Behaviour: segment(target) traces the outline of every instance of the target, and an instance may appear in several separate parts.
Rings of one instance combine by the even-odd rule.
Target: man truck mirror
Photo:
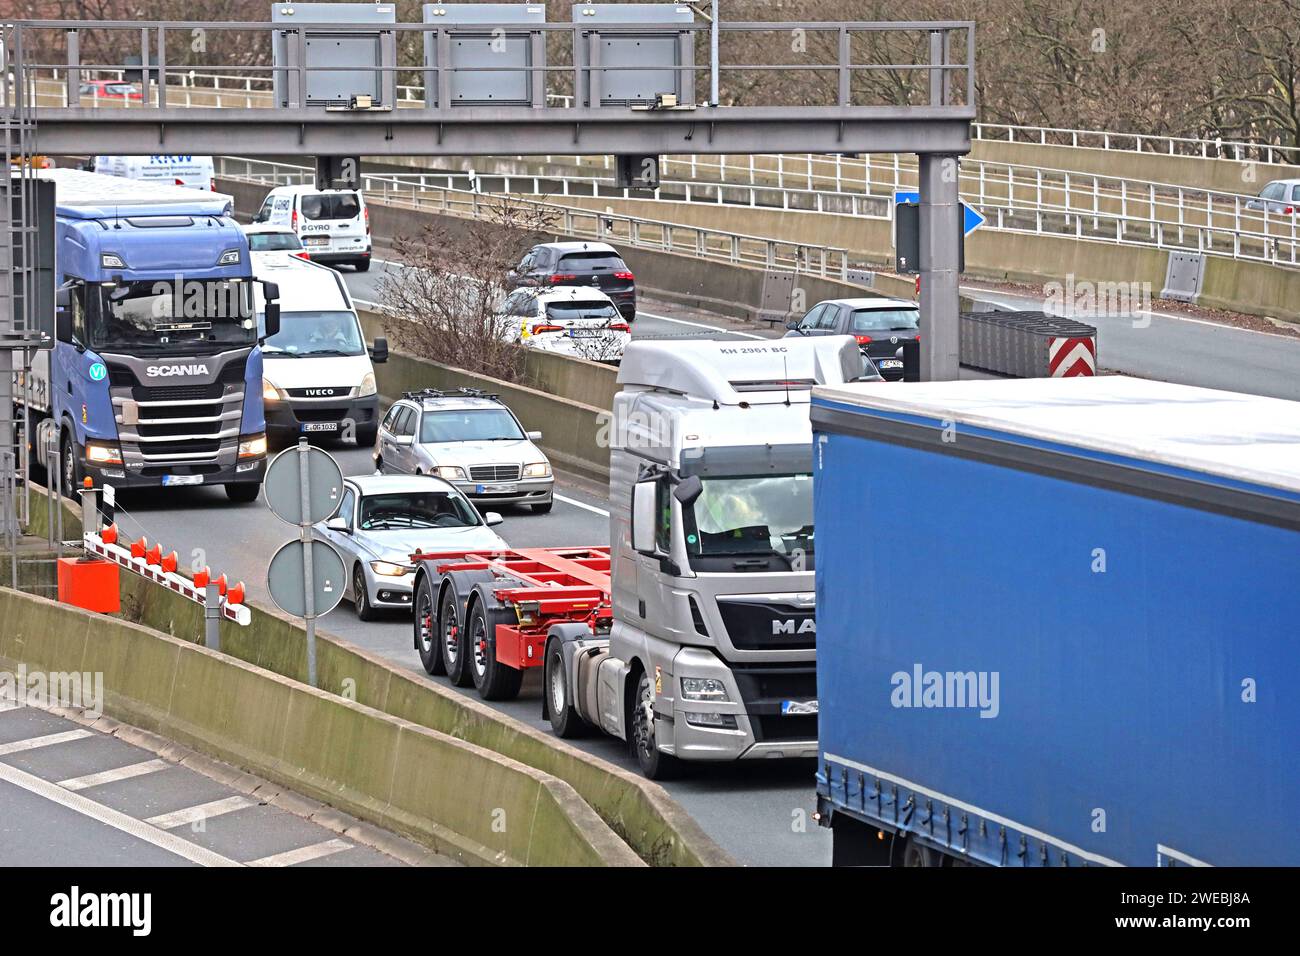
[[[635,551],[645,554],[655,554],[656,504],[657,481],[649,480],[636,483],[633,488],[632,515],[632,544]]]
[[[681,480],[674,489],[673,494],[677,501],[684,506],[691,506],[702,492],[702,480],[696,475],[691,475]]]

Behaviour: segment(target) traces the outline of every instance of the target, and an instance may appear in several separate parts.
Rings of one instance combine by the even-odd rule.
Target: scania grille
[[[470,477],[472,481],[487,482],[516,481],[520,479],[521,471],[521,465],[486,465],[484,466],[470,466]]]
[[[223,395],[225,386],[220,382],[208,385],[143,387],[138,386],[132,389],[132,398],[138,402],[166,402],[220,399]]]

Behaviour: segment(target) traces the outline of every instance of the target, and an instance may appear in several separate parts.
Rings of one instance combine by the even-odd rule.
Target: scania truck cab
[[[607,639],[581,624],[557,624],[547,636],[544,709],[560,736],[571,736],[588,723],[628,742],[646,776],[669,776],[681,762],[817,756],[812,438],[809,413],[812,385],[880,379],[851,336],[758,342],[636,341],[628,347],[620,369],[611,425],[611,628]]]
[[[85,475],[120,486],[222,485],[232,501],[254,501],[265,469],[266,441],[262,402],[262,368],[247,241],[230,214],[229,196],[73,170],[42,170],[41,175],[56,182],[56,263],[61,276],[55,347],[33,365],[29,414],[36,463],[60,470],[63,488],[73,489]],[[278,302],[266,324],[278,330]]]

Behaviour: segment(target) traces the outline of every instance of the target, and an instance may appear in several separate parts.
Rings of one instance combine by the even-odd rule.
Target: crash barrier
[[[960,322],[960,347],[963,362],[974,367],[1015,377],[1071,377],[1096,375],[1097,349],[1096,328],[1071,319],[1049,315],[1041,311],[988,311],[984,312],[962,312]]]
[[[483,704],[390,663],[318,629],[318,688],[398,719],[454,737],[563,781],[630,847],[635,856],[651,865],[728,866],[735,862],[705,834],[696,821],[677,805],[659,785],[583,752],[548,733],[530,727]],[[294,681],[306,681],[305,632],[295,620],[250,601],[251,623],[246,629],[226,620],[220,623],[222,652]],[[121,617],[183,640],[197,640],[203,631],[202,608],[130,574],[122,576]],[[64,504],[65,533],[74,537],[81,535],[80,522],[70,504]],[[33,520],[45,521],[45,507],[33,507]],[[43,495],[45,489],[32,485],[32,495]],[[43,526],[33,525],[32,534],[43,534]]]
[[[106,711],[112,716],[237,765],[356,816],[408,836],[462,862],[503,865],[637,865],[641,862],[565,782],[489,750],[296,682],[139,625],[94,614],[7,589],[0,589],[0,661],[34,670],[103,673]]]

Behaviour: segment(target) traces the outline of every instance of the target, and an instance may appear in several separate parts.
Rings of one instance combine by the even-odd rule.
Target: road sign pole
[[[298,446],[298,458],[301,487],[301,513],[300,530],[303,553],[304,598],[308,680],[310,686],[317,687],[316,662],[315,613],[312,543],[310,516],[310,471],[308,462],[309,446],[306,438],[300,438]]]
[[[921,380],[926,381],[951,381],[959,378],[959,263],[963,226],[956,155],[920,154],[919,159],[920,208],[919,212],[920,326],[924,330],[921,348]]]

